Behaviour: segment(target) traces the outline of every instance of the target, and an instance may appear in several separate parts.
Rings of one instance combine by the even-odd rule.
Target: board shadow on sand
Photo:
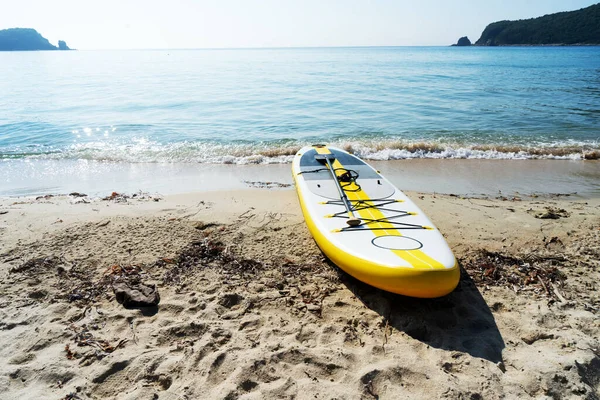
[[[449,295],[435,299],[422,299],[403,296],[381,290],[361,282],[340,270],[340,279],[356,296],[364,304],[387,320],[390,326],[432,347],[452,351],[460,351],[495,363],[502,362],[502,354],[505,344],[491,311],[471,278],[465,270],[461,267],[461,277],[458,287]]]

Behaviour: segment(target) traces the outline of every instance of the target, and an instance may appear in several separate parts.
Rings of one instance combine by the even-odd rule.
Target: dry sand
[[[478,399],[569,398],[598,399],[600,395],[600,295],[600,200],[565,197],[491,199],[408,193],[444,233],[464,269],[459,287],[449,296],[432,300],[413,299],[378,291],[351,278],[327,262],[305,228],[294,190],[258,190],[215,192],[156,198],[145,196],[104,200],[70,196],[0,199],[0,399],[103,399],[264,399],[294,398],[303,399]],[[126,309],[114,299],[112,282],[134,278],[157,286],[162,301],[156,308]]]

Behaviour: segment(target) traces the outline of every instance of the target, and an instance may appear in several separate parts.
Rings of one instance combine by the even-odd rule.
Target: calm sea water
[[[399,47],[395,48],[336,48],[304,49],[22,52],[0,52],[0,161],[49,159],[121,161],[129,163],[150,162],[217,163],[287,163],[300,146],[321,141],[345,147],[368,159],[383,160],[409,158],[555,158],[566,159],[597,158],[600,153],[600,47],[440,48]]]

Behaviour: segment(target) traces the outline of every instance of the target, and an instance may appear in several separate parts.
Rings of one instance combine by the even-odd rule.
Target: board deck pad
[[[355,172],[359,175],[358,182],[364,191],[369,194],[372,198],[389,198],[395,192],[395,188],[386,181],[381,178],[383,177],[371,167],[361,160],[355,157],[348,157],[347,153],[336,150],[330,150],[337,161],[346,168]],[[304,154],[301,159],[300,170],[310,190],[317,195],[330,199],[340,199],[336,186],[331,177],[331,174],[326,165],[316,160],[317,151],[313,149]]]
[[[460,274],[455,258],[442,235],[414,203],[376,170],[360,159],[342,150],[325,146],[313,146],[301,149],[294,158],[292,169],[300,202],[308,228],[323,252],[340,268],[362,281],[388,291],[418,297],[439,297],[452,291],[457,284]],[[347,198],[352,212],[361,221],[359,226],[348,226],[349,215],[337,187],[338,182]],[[331,159],[336,181],[324,159]]]

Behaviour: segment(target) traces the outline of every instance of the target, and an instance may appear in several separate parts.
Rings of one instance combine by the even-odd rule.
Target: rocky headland
[[[507,20],[494,22],[488,25],[474,45],[479,46],[519,46],[566,45],[600,45],[600,3],[588,7],[573,11],[550,14],[535,18],[512,21]],[[455,46],[470,45],[467,38],[463,36]]]
[[[12,28],[8,29],[0,30],[0,51],[25,51],[48,50],[71,50],[67,45],[65,41],[60,40],[58,43],[58,47],[52,44],[34,29],[28,28]]]

